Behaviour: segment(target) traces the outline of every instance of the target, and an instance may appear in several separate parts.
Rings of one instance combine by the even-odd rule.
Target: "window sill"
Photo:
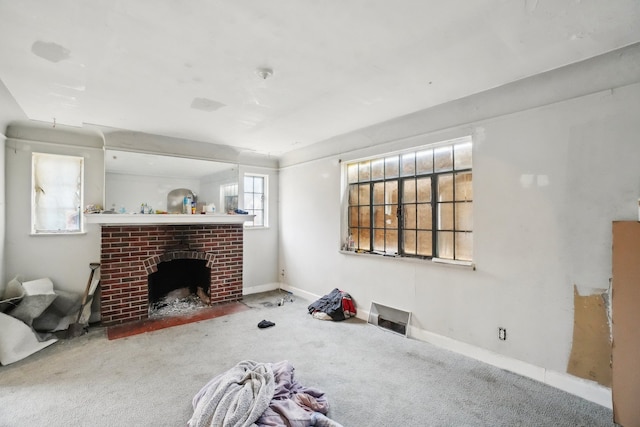
[[[82,231],[80,232],[43,232],[35,233],[31,232],[29,236],[71,236],[86,235],[87,233],[86,231]]]
[[[399,260],[397,261],[425,264],[431,264],[459,268],[470,269],[475,271],[476,269],[475,263],[471,262],[437,258],[427,259],[408,257],[362,252],[339,250],[339,253],[352,256],[359,256],[381,258]]]

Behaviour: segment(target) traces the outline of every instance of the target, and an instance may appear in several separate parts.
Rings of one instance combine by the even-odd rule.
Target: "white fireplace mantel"
[[[97,214],[84,214],[86,223],[90,224],[111,225],[178,225],[182,224],[186,225],[191,224],[241,224],[247,221],[251,221],[255,215],[200,214],[195,214],[191,215],[185,214]]]

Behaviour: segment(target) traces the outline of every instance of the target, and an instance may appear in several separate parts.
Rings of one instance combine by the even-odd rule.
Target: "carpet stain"
[[[489,373],[481,371],[482,370],[472,370],[469,372],[471,376],[479,380],[486,381],[484,382],[491,383],[497,383],[497,379]]]
[[[411,351],[409,351],[404,354],[412,359],[416,359],[436,366],[443,367],[445,366],[445,363],[440,360],[431,357],[418,353]]]
[[[322,341],[307,341],[309,342],[305,342],[304,345],[307,346],[314,348],[322,348],[326,347],[326,343]]]

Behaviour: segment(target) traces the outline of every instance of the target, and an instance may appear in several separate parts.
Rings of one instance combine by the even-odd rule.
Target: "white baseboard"
[[[478,347],[427,331],[410,326],[410,337],[433,344],[439,347],[444,348],[491,365],[510,371],[522,376],[530,378],[580,397],[612,410],[612,396],[611,389],[603,386],[593,381],[587,380],[571,375],[550,370]]]
[[[298,288],[283,283],[279,283],[279,288],[292,293],[294,293],[293,294],[304,298],[309,300],[313,302],[314,301],[321,297],[323,295],[317,295]]]
[[[612,410],[612,390],[595,382],[564,373],[553,371],[469,344],[447,337],[414,327],[409,325],[409,337],[435,345],[440,347],[517,374],[526,377],[530,378],[608,408]],[[284,284],[280,284],[280,288],[314,301],[321,296]],[[369,311],[357,307],[357,318],[368,322]]]
[[[247,287],[243,287],[243,295],[248,295],[258,293],[266,292],[279,289],[280,287],[280,283],[274,282],[270,283],[256,286]]]

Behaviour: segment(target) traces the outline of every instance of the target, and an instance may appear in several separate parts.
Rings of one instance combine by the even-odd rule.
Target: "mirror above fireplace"
[[[221,205],[220,189],[238,184],[238,164],[207,160],[107,149],[105,153],[105,210],[111,210],[117,213],[128,213],[139,212],[145,204],[151,211],[167,212],[167,196],[171,191],[179,188],[191,190],[197,197],[199,203]]]

